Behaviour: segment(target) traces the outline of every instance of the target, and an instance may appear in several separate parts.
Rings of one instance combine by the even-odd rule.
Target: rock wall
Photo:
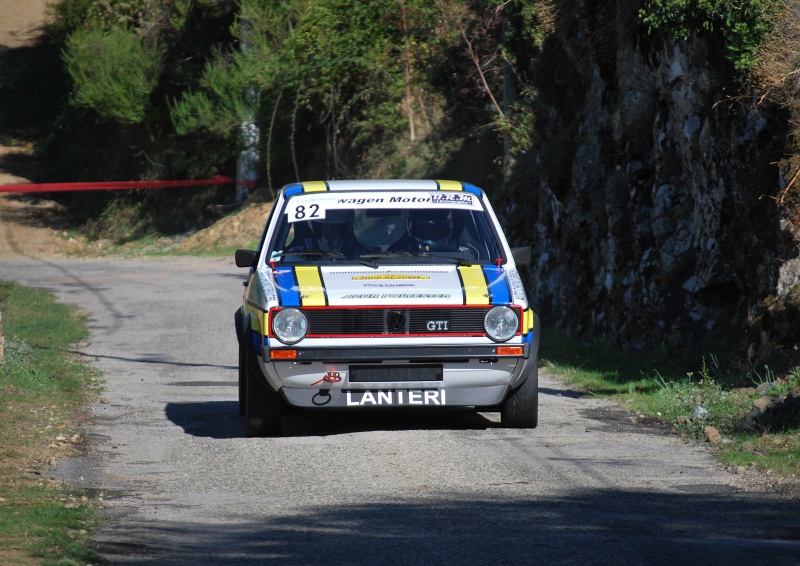
[[[776,206],[775,197],[786,183],[775,163],[783,157],[789,133],[789,117],[779,109],[760,106],[735,83],[732,65],[723,58],[722,48],[707,37],[680,41],[648,34],[637,18],[638,1],[585,0],[571,3],[570,10],[559,10],[554,30],[545,45],[540,77],[535,146],[510,184],[513,203],[506,208],[507,227],[515,243],[533,246],[534,260],[528,272],[529,291],[544,324],[566,328],[578,334],[609,335],[628,345],[668,344],[679,346],[722,339],[738,350],[748,362],[797,363],[797,345],[800,341],[800,236]]]

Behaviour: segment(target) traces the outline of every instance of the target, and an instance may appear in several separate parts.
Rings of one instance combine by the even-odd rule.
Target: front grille
[[[401,308],[334,308],[303,309],[309,320],[308,337],[383,335],[418,335],[422,334],[435,335],[439,334],[460,335],[485,335],[483,323],[486,314],[492,306],[486,307],[440,308],[423,307]]]

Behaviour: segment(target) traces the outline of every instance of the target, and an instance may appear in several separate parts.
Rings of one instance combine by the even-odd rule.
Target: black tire
[[[535,364],[533,370],[519,387],[511,391],[503,403],[501,410],[501,423],[504,427],[513,428],[536,428],[538,421],[538,368]]]
[[[246,354],[244,346],[240,344],[239,349],[238,381],[238,403],[240,416],[245,414],[246,392]]]
[[[270,390],[257,379],[255,372],[260,370],[252,368],[245,355],[245,369],[246,393],[244,402],[245,406],[245,429],[247,437],[279,436],[282,431],[282,422],[283,402],[278,393]]]

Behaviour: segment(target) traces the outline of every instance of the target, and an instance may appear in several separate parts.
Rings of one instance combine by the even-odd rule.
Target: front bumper
[[[491,406],[501,403],[509,389],[505,384],[483,387],[445,388],[404,388],[359,390],[331,388],[307,389],[285,387],[280,390],[288,403],[296,407],[350,408],[429,407]]]
[[[253,347],[246,348],[255,366],[259,367],[262,381],[271,389],[280,393],[289,404],[297,407],[356,408],[403,406],[491,406],[502,403],[509,391],[519,386],[536,369],[539,343],[538,332],[533,332],[530,340],[523,343],[522,355],[506,356],[498,354],[497,347],[510,344],[409,345],[370,345],[368,338],[359,347],[345,346],[278,348],[297,350],[295,359],[275,360],[270,358],[270,348],[263,346],[258,354]],[[360,364],[400,366],[412,371],[423,364],[441,365],[441,379],[434,381],[392,381],[350,382],[350,366]],[[338,381],[325,381],[323,377],[336,374]],[[245,336],[245,342],[248,346],[254,343]]]
[[[536,359],[531,355],[532,345],[526,344],[522,356],[497,356],[497,346],[400,347],[311,349],[299,351],[296,360],[259,360],[264,375],[270,387],[279,392],[290,405],[301,407],[353,408],[403,406],[489,406],[501,403],[510,389],[519,385],[536,366]],[[423,366],[441,367],[441,379],[426,381],[351,381],[352,369],[368,363],[373,367],[400,367],[412,375],[420,373]],[[326,381],[325,376],[336,376]]]

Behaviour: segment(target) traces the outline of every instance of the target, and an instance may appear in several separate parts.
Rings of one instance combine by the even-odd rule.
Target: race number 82
[[[297,205],[294,210],[293,220],[297,221],[311,219],[319,219],[324,218],[324,214],[320,214],[320,208],[318,204],[311,204],[307,206],[303,205]]]

